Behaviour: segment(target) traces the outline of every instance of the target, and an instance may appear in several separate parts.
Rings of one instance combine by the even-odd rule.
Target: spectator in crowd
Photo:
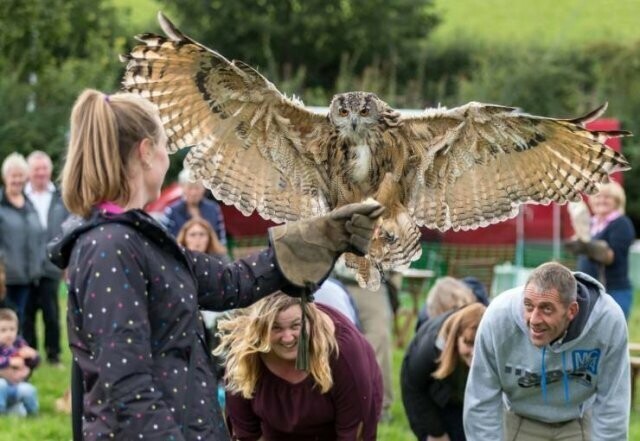
[[[588,275],[578,272],[574,273],[558,263],[545,263],[534,270],[523,287],[514,288],[496,297],[488,307],[478,329],[464,403],[464,424],[467,441],[504,440],[584,440],[615,441],[628,439],[630,400],[630,378],[626,323],[622,311],[600,283]]]
[[[227,246],[226,230],[222,211],[218,203],[205,197],[205,189],[201,182],[191,182],[191,172],[187,169],[183,169],[178,176],[178,181],[182,189],[183,194],[181,199],[175,202],[165,209],[164,218],[165,225],[172,235],[176,236],[186,221],[195,217],[199,217],[208,221],[214,230],[220,242],[223,246]]]
[[[359,321],[357,308],[353,299],[346,288],[338,279],[330,277],[324,281],[318,290],[313,295],[315,302],[321,304],[329,306],[337,310],[347,317],[358,329],[362,329]]]
[[[50,364],[60,365],[60,328],[58,298],[58,292],[62,274],[62,270],[54,265],[49,259],[45,258],[40,278],[32,284],[25,309],[25,316],[23,326],[23,336],[31,347],[38,348],[36,325],[37,312],[41,309],[44,325],[44,344],[47,360]],[[51,159],[44,151],[34,151],[28,156],[27,161],[29,168],[29,179],[25,188],[25,194],[37,212],[41,226],[45,232],[45,241],[42,245],[44,255],[46,243],[62,233],[62,224],[68,215],[59,192],[51,181],[53,167]]]
[[[18,336],[18,316],[12,309],[0,309],[0,414],[13,413],[32,416],[38,413],[39,406],[36,388],[27,381],[33,369],[37,366],[39,359],[36,350],[29,346],[24,339]]]
[[[230,263],[226,248],[219,241],[214,230],[208,222],[201,218],[192,218],[184,224],[178,233],[176,240],[178,244],[189,250],[206,254],[215,257],[221,264]],[[214,322],[220,313],[202,310],[201,313],[207,329],[209,331],[208,336],[210,340],[215,340]]]
[[[226,357],[227,411],[233,440],[294,441],[375,440],[382,401],[382,384],[380,372],[372,348],[362,335],[344,315],[324,305],[306,304],[304,317],[300,299],[276,293],[239,312],[232,318],[220,321],[221,344],[215,352]],[[309,371],[299,370],[295,367],[303,327],[309,331]]]
[[[43,263],[45,258],[45,236],[35,208],[24,193],[24,189],[28,174],[28,165],[24,157],[17,153],[10,153],[2,163],[2,177],[4,184],[4,188],[0,197],[0,247],[4,260],[6,277],[7,298],[16,305],[20,325],[23,323],[26,307],[30,292],[31,284],[38,282],[42,274]]]
[[[228,260],[227,249],[219,240],[216,233],[209,222],[201,218],[193,218],[184,223],[179,231],[176,239],[179,244],[190,250],[212,255],[224,259]]]
[[[476,332],[486,306],[476,302],[456,310],[452,310],[436,316],[420,328],[409,345],[403,360],[400,377],[403,404],[412,430],[418,440],[431,441],[465,441],[462,418],[464,390],[471,362]]]
[[[392,377],[393,373],[392,362],[392,333],[393,313],[390,298],[389,286],[391,282],[389,273],[384,274],[385,278],[378,289],[374,291],[360,287],[353,273],[346,269],[345,265],[340,260],[336,266],[336,273],[340,281],[345,286],[357,309],[360,326],[365,337],[374,349],[377,361],[382,373],[383,385],[383,399],[381,421],[386,423],[391,421],[391,406],[394,398]]]
[[[604,285],[606,292],[612,296],[622,309],[627,320],[631,310],[633,290],[629,276],[629,258],[630,248],[635,239],[635,230],[630,218],[625,215],[626,198],[624,189],[615,180],[600,186],[598,193],[589,197],[589,204],[593,213],[590,230],[591,236],[591,241],[577,240],[568,244],[569,249],[578,254],[578,270],[587,274],[597,279]]]
[[[376,222],[383,210],[379,204],[371,202],[346,205],[323,216],[270,228],[270,248],[226,266],[209,256],[183,249],[168,232],[141,208],[158,197],[169,163],[166,147],[167,141],[157,110],[150,102],[137,95],[124,93],[109,95],[86,89],[77,99],[71,114],[70,140],[62,175],[62,194],[65,205],[75,217],[65,223],[63,237],[49,245],[50,258],[61,268],[67,267],[69,288],[68,305],[68,336],[75,363],[73,371],[80,371],[81,385],[73,382],[73,403],[83,403],[82,439],[89,441],[100,439],[228,440],[229,436],[217,403],[215,368],[207,352],[202,321],[198,319],[198,309],[225,310],[246,306],[279,289],[294,295],[301,295],[310,283],[317,283],[328,275],[336,258],[348,248],[362,254],[367,251]],[[74,424],[74,435],[80,438],[78,427]]]
[[[466,277],[461,280],[449,276],[445,276],[437,280],[428,292],[426,301],[424,306],[419,312],[416,324],[416,332],[428,319],[477,301],[486,306],[489,303],[487,294],[483,284],[474,277]]]

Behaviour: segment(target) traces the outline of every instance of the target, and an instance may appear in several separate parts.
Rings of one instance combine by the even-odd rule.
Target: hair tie
[[[110,95],[106,94],[103,94],[104,98],[104,100],[106,103],[110,103]]]

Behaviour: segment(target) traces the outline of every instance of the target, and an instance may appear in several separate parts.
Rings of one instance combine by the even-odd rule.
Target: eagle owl
[[[280,223],[322,214],[347,203],[374,198],[387,208],[367,256],[344,255],[346,265],[355,270],[358,282],[373,289],[379,284],[380,270],[405,267],[420,256],[419,227],[461,230],[474,229],[514,217],[521,203],[562,203],[581,199],[581,192],[593,193],[598,183],[607,181],[609,173],[629,168],[625,158],[602,144],[609,137],[626,135],[621,131],[589,131],[583,125],[601,114],[606,106],[576,119],[556,119],[525,114],[512,107],[472,102],[456,108],[427,109],[418,116],[403,117],[373,93],[351,92],[334,96],[327,116],[308,111],[299,100],[286,98],[266,78],[241,61],[231,61],[183,34],[160,13],[158,18],[167,37],[151,34],[137,36],[142,43],[122,59],[128,62],[123,82],[124,89],[144,96],[156,104],[169,139],[170,153],[191,145],[184,165],[222,202],[233,205],[246,215],[255,210],[262,216]]]

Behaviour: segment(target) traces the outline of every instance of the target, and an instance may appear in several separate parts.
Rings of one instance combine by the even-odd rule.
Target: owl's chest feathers
[[[359,144],[351,147],[351,155],[349,167],[351,180],[355,183],[370,183],[370,177],[369,175],[373,165],[372,162],[372,153],[368,144]]]

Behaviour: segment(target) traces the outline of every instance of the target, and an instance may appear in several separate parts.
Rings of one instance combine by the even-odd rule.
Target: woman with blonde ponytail
[[[420,328],[408,348],[404,358],[401,370],[401,383],[403,403],[413,432],[419,440],[432,441],[465,441],[462,420],[464,389],[471,362],[476,331],[486,308],[483,304],[477,302],[433,318]]]
[[[156,108],[141,96],[123,93],[107,95],[95,90],[86,90],[77,99],[71,114],[70,139],[62,176],[63,200],[75,219],[67,224],[65,234],[49,245],[49,256],[56,265],[67,269],[69,289],[68,306],[68,336],[74,359],[83,381],[73,394],[75,403],[83,403],[81,436],[74,423],[74,437],[88,441],[100,439],[189,440],[228,440],[229,435],[216,399],[216,379],[213,363],[206,347],[199,308],[219,311],[246,306],[279,289],[298,296],[304,288],[291,282],[291,276],[307,268],[305,261],[297,261],[295,269],[282,260],[275,244],[286,241],[286,245],[296,250],[314,247],[299,234],[301,230],[323,231],[332,237],[319,243],[332,245],[325,255],[333,260],[356,239],[362,244],[368,244],[376,219],[371,204],[342,207],[341,216],[327,215],[295,223],[289,230],[282,227],[267,249],[232,264],[210,255],[183,249],[164,228],[142,210],[144,206],[158,197],[169,163],[167,144],[177,141],[168,139]],[[315,263],[305,274],[304,284],[319,283],[324,277]],[[350,231],[355,218],[358,232]],[[84,397],[76,401],[78,389]]]
[[[372,348],[364,337],[344,315],[328,306],[313,303],[302,305],[299,299],[276,293],[218,323],[221,344],[214,352],[226,360],[227,412],[233,439],[274,441],[337,440],[375,440],[378,420],[382,403],[382,382],[380,370]],[[309,372],[295,369],[301,331],[305,321],[309,336]],[[303,306],[306,311],[304,320],[302,310]]]

